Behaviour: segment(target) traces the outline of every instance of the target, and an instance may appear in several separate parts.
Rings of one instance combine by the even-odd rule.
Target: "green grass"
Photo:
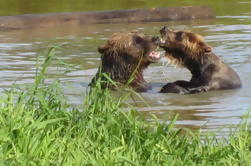
[[[53,55],[54,49],[51,49],[44,63],[40,68],[35,79],[33,86],[25,90],[21,90],[14,88],[1,98],[0,103],[0,165],[65,165],[108,166],[119,165],[124,166],[129,165],[137,166],[146,165],[150,166],[159,165],[186,165],[190,166],[195,165],[251,165],[251,133],[248,127],[248,123],[244,123],[240,126],[239,131],[231,134],[227,139],[219,138],[212,136],[201,139],[200,133],[193,133],[188,130],[184,132],[180,129],[174,129],[175,118],[169,125],[157,123],[146,123],[135,114],[136,110],[127,111],[123,110],[122,106],[125,96],[115,99],[110,95],[109,90],[101,90],[99,84],[88,93],[83,106],[74,107],[68,104],[61,90],[59,81],[55,81],[49,85],[45,85],[46,74],[46,70]]]

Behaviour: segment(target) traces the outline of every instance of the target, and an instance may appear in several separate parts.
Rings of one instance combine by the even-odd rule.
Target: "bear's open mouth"
[[[161,58],[160,53],[161,52],[155,51],[151,51],[147,57],[151,62],[155,62],[159,60]]]

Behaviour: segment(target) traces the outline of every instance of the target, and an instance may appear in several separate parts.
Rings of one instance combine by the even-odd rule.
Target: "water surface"
[[[240,76],[243,83],[243,87],[237,90],[215,91],[199,94],[186,95],[168,94],[161,94],[157,92],[165,83],[179,79],[190,79],[190,73],[185,69],[162,65],[161,63],[157,63],[150,66],[144,73],[146,80],[152,84],[153,89],[146,93],[141,94],[145,101],[135,97],[127,102],[137,107],[141,115],[151,120],[150,114],[154,114],[164,122],[168,121],[169,117],[179,112],[180,117],[177,123],[193,129],[201,127],[208,130],[214,130],[220,128],[224,128],[229,125],[234,125],[239,123],[242,116],[246,115],[251,105],[251,23],[251,12],[247,12],[246,7],[251,7],[250,3],[243,1],[230,1],[220,6],[215,5],[214,8],[218,14],[217,18],[213,20],[203,20],[171,22],[140,23],[126,24],[109,24],[87,25],[80,27],[58,27],[47,29],[21,30],[0,31],[0,72],[1,92],[10,87],[14,83],[23,86],[31,84],[33,81],[35,70],[36,58],[39,53],[44,52],[49,45],[57,45],[61,47],[56,53],[58,58],[74,65],[74,69],[67,73],[63,73],[65,69],[56,64],[50,67],[49,79],[60,78],[64,85],[64,91],[71,103],[78,104],[82,103],[89,82],[95,74],[100,63],[100,56],[97,51],[97,47],[103,44],[112,33],[122,31],[138,31],[150,35],[156,35],[163,25],[167,25],[173,29],[188,30],[198,33],[204,36],[209,45],[213,46],[214,52],[236,71]],[[226,9],[225,15],[220,9]],[[131,5],[132,8],[138,5]],[[229,6],[234,10],[230,11]],[[236,8],[240,9],[237,13]]]

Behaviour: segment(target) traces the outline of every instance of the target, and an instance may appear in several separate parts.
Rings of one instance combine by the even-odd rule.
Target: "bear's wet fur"
[[[158,38],[153,38],[146,36],[142,33],[130,32],[123,32],[119,33],[114,33],[107,41],[104,46],[98,48],[98,50],[101,55],[101,65],[96,75],[92,80],[91,85],[95,84],[96,80],[101,77],[102,85],[101,83],[102,88],[109,88],[116,89],[116,86],[107,80],[101,73],[106,73],[118,86],[122,85],[126,85],[130,87],[139,92],[144,92],[150,89],[150,85],[146,82],[143,76],[143,70],[147,68],[150,64],[158,60],[159,56],[157,52],[153,51],[157,48]]]
[[[222,90],[240,88],[241,86],[241,81],[237,73],[230,67],[226,64],[217,56],[213,52],[211,47],[204,41],[203,37],[197,34],[191,32],[185,31],[170,31],[167,27],[163,27],[160,32],[162,39],[161,45],[159,46],[165,50],[165,55],[169,60],[177,65],[182,66],[186,68],[191,72],[192,76],[191,81],[179,80],[171,83],[167,83],[159,92],[166,93],[175,93],[186,94],[203,92],[211,90]]]

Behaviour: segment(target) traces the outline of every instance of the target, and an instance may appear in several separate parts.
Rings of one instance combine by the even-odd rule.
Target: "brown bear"
[[[235,71],[214,54],[211,47],[204,41],[203,37],[197,34],[191,32],[183,31],[170,31],[167,27],[163,27],[160,32],[162,39],[160,46],[162,48],[165,50],[165,56],[172,61],[179,65],[183,66],[188,69],[192,73],[192,77],[190,81],[180,80],[167,84],[159,91],[165,93],[179,93],[183,94],[196,93],[203,92],[211,90],[222,90],[240,88],[241,86],[241,81],[239,77]]]
[[[123,33],[114,33],[107,41],[104,46],[98,48],[99,53],[101,53],[101,65],[96,76],[92,80],[91,85],[93,85],[101,75],[102,85],[101,83],[102,88],[108,87],[113,89],[119,85],[127,85],[137,91],[142,92],[147,91],[150,87],[148,83],[145,80],[143,76],[143,70],[147,68],[150,64],[156,61],[160,58],[159,52],[154,51],[158,46],[159,38],[153,37],[153,38],[146,36],[142,33],[130,32],[125,32]],[[117,83],[117,86],[107,80],[101,73],[106,73],[113,81]]]

